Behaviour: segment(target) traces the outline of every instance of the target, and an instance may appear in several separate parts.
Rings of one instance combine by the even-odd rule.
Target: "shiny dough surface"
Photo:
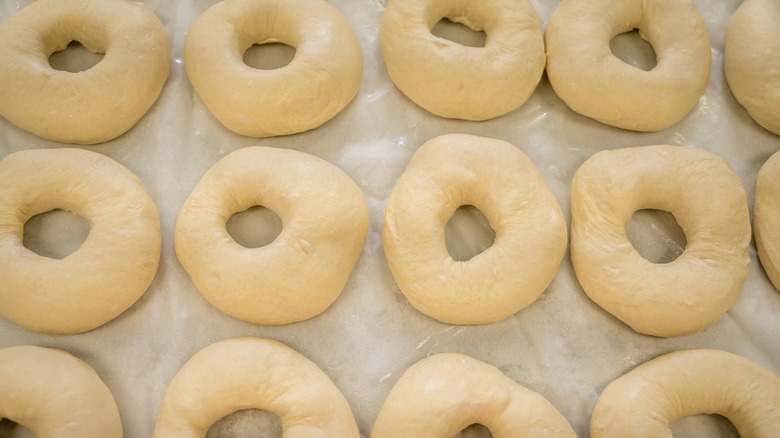
[[[780,153],[776,152],[766,161],[759,171],[755,189],[754,208],[754,224],[756,244],[760,262],[775,288],[780,290]]]

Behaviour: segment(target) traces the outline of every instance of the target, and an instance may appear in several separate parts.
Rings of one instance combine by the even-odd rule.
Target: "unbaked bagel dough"
[[[451,353],[441,353],[423,359],[406,370],[391,390],[377,417],[370,438],[424,437],[439,438],[451,438],[472,424],[480,424],[487,427],[494,438],[535,437],[577,437],[569,423],[548,400],[504,375],[498,368],[463,354]]]
[[[570,252],[576,275],[583,289],[593,301],[638,332],[656,336],[676,336],[694,332],[713,324],[733,305],[748,274],[749,255],[748,250],[751,234],[746,194],[741,182],[725,160],[705,150],[691,147],[660,145],[597,152],[580,167],[573,178],[571,194],[572,215]],[[671,212],[686,235],[687,245],[683,253],[671,263],[655,264],[644,259],[627,239],[626,227],[635,212],[642,209],[655,209]]]
[[[141,3],[122,0],[37,0],[12,16],[0,25],[0,100],[0,114],[14,124],[41,137],[65,143],[94,144],[114,139],[134,126],[158,98],[169,73],[170,49],[165,28],[158,18]],[[77,41],[93,52],[106,54],[99,63],[88,70],[76,73],[56,70],[49,65],[49,56],[53,53],[65,49],[71,41]]]
[[[780,3],[776,0],[745,0],[734,13],[728,27],[724,47],[724,70],[729,87],[737,100],[757,123],[773,133],[780,135]]]
[[[356,95],[361,81],[363,65],[360,45],[350,25],[340,12],[324,0],[225,0],[214,4],[197,19],[190,29],[185,42],[185,64],[187,75],[195,90],[209,110],[227,129],[246,136],[263,137],[298,133],[318,127],[339,113]],[[294,59],[286,67],[270,70],[256,69],[244,64],[243,54],[251,45],[280,42],[295,48]]]
[[[368,209],[360,189],[342,170],[320,158],[298,151],[265,147],[246,147],[227,155],[208,170],[183,206],[175,227],[175,247],[178,258],[203,296],[217,308],[237,318],[257,324],[285,324],[310,318],[322,312],[338,298],[361,252],[368,229]],[[237,243],[227,232],[226,223],[232,215],[259,204],[276,213],[282,221],[282,231],[271,244],[257,248],[246,248]]]
[[[646,362],[610,383],[603,391],[593,411],[590,432],[592,438],[623,437],[627,438],[672,437],[670,426],[676,421],[685,417],[700,414],[719,414],[729,419],[742,437],[765,438],[776,437],[780,428],[780,379],[768,370],[740,356],[723,351],[704,349],[695,349],[668,353]]]
[[[664,129],[678,122],[695,107],[707,84],[711,62],[711,49],[707,25],[693,0],[562,0],[549,19],[545,33],[545,41],[547,52],[547,74],[556,94],[575,112],[619,128],[641,131],[656,131]],[[641,37],[653,45],[658,64],[649,72],[624,63],[611,52],[610,41],[617,35],[638,28]]]
[[[551,282],[564,255],[567,239],[566,225],[558,202],[535,164],[515,146],[500,140],[463,134],[448,134],[431,139],[420,147],[399,179],[385,206],[383,241],[387,261],[399,288],[413,306],[428,316],[450,324],[478,324],[494,322],[506,318],[533,302]],[[485,215],[496,234],[494,245],[466,261],[454,261],[448,252],[445,243],[446,224],[457,208],[464,205],[473,205]]]
[[[754,206],[754,229],[757,249],[760,262],[775,288],[780,290],[780,151],[769,158],[759,171],[755,189]]]
[[[173,378],[164,396],[153,438],[204,438],[210,426],[222,418],[238,410],[255,408],[269,411],[280,416],[284,438],[359,438],[359,432],[349,405],[343,395],[326,374],[307,358],[283,344],[269,339],[245,337],[219,341],[204,348],[193,356]]]
[[[411,100],[432,113],[443,117],[470,120],[485,120],[503,115],[520,107],[536,89],[545,67],[545,59],[541,20],[529,0],[390,0],[383,14],[380,31],[382,55],[392,81]],[[432,34],[431,29],[443,18],[463,24],[475,30],[483,30],[487,36],[485,47],[467,47]]]
[[[91,330],[112,320],[136,302],[150,285],[157,271],[161,249],[161,232],[157,210],[141,181],[124,166],[101,154],[78,149],[36,149],[12,153],[0,161],[0,280],[0,315],[28,329],[49,333],[70,334]],[[54,209],[71,211],[85,220],[90,228],[87,238],[77,250],[61,259],[42,257],[23,246],[23,225],[33,216]]]
[[[0,419],[6,418],[23,426],[35,434],[36,438],[67,438],[122,437],[123,433],[120,416],[113,395],[98,375],[88,364],[61,350],[28,345],[0,348]]]

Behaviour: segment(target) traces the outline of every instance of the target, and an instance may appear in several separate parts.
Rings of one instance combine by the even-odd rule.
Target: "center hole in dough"
[[[479,30],[475,30],[463,24],[455,22],[447,18],[442,18],[433,28],[431,31],[433,35],[459,44],[464,46],[473,47],[485,47],[486,37],[486,32]]]
[[[631,220],[626,227],[626,232],[629,240],[640,255],[650,262],[660,264],[672,262],[684,252],[687,242],[684,232],[671,213],[662,210],[646,209],[635,212]]]
[[[274,241],[281,232],[282,228],[282,222],[278,215],[271,210],[262,206],[253,206],[246,210],[233,214],[228,220],[226,224],[226,228],[229,235],[239,244],[247,248],[257,248],[265,246]]]
[[[495,242],[495,231],[492,229],[488,220],[479,209],[471,205],[463,205],[457,209],[447,223],[445,230],[445,242],[447,250],[452,259],[458,261],[466,261],[488,249]]]
[[[71,41],[66,48],[50,55],[49,59],[49,63],[52,68],[56,70],[76,73],[88,70],[98,64],[104,57],[104,53],[93,53],[77,41]]]
[[[472,424],[457,434],[454,438],[492,438],[493,436],[488,428],[480,424]]]
[[[296,52],[296,48],[283,43],[273,42],[275,43],[254,44],[247,49],[243,55],[243,60],[245,64],[253,68],[263,70],[271,70],[280,68],[289,64],[293,59]]]
[[[62,259],[74,252],[83,244],[89,233],[90,228],[88,223],[82,218],[71,212],[58,209],[32,216],[25,224],[23,231],[23,245],[30,250],[41,256],[56,259]]]
[[[206,438],[224,438],[243,437],[266,438],[282,438],[282,424],[279,416],[269,411],[258,409],[246,409],[237,411],[222,418],[213,424],[207,432]]]
[[[639,31],[635,29],[634,30],[616,35],[610,42],[610,49],[615,56],[624,62],[630,65],[645,71],[651,71],[657,64],[657,59],[656,54],[652,45],[641,37]]]
[[[731,422],[725,417],[718,415],[712,415],[702,414],[683,418],[672,424],[671,429],[673,438],[694,438],[699,437],[722,438],[739,438],[740,434]]]
[[[0,422],[0,438],[35,438],[35,434],[33,432],[21,425],[8,419],[2,419]]]

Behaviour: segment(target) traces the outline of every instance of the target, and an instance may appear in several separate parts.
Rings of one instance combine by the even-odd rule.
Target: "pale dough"
[[[754,206],[754,229],[757,249],[760,262],[775,288],[780,290],[780,153],[774,153],[759,170],[755,189]]]
[[[0,96],[0,114],[14,124],[41,137],[65,143],[94,144],[114,139],[133,127],[158,98],[169,73],[170,48],[165,28],[158,18],[141,3],[122,0],[38,0],[12,16],[0,26]],[[71,41],[77,41],[93,52],[106,54],[99,63],[88,70],[76,73],[54,70],[49,63],[50,54],[65,49]]]
[[[577,279],[590,298],[610,313],[639,332],[656,336],[676,336],[695,332],[717,322],[734,303],[748,274],[751,231],[746,194],[741,182],[724,159],[702,149],[680,146],[660,145],[601,151],[589,158],[577,171],[572,181],[571,198],[572,211],[570,252]],[[655,209],[671,212],[686,236],[687,246],[678,258],[668,264],[654,264],[643,258],[627,239],[626,226],[639,209]]]
[[[387,70],[393,82],[411,100],[432,113],[443,117],[470,120],[486,120],[506,114],[522,106],[537,87],[545,67],[545,59],[541,20],[529,0],[390,0],[383,14],[380,31],[382,53]],[[484,47],[467,47],[432,34],[431,29],[443,18],[466,25],[472,29],[485,31],[487,37]]]

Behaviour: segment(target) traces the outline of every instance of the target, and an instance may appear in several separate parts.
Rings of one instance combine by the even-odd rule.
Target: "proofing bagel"
[[[0,419],[6,418],[29,429],[36,438],[86,437],[122,437],[123,433],[120,416],[113,395],[97,374],[88,364],[61,350],[31,346],[17,346],[0,349]]]
[[[533,302],[551,282],[564,254],[567,240],[565,223],[558,203],[535,164],[513,145],[500,140],[461,134],[451,134],[434,138],[421,146],[398,181],[386,204],[383,237],[384,248],[388,263],[398,286],[413,306],[430,317],[452,324],[478,324],[498,321],[511,315]],[[445,243],[445,227],[452,214],[462,205],[472,205],[483,212],[496,234],[495,241],[491,247],[467,261],[454,261],[448,252]]]
[[[657,131],[667,128],[682,119],[697,103],[707,83],[711,61],[709,36],[705,20],[692,0],[563,0],[550,17],[545,33],[545,41],[547,52],[547,74],[556,93],[573,111],[613,126],[638,131]],[[612,54],[609,43],[614,36],[637,28],[641,36],[651,44],[656,52],[657,64],[651,71],[645,71],[627,64]]]
[[[29,150],[12,153],[0,161],[0,261],[0,303],[0,316],[32,330],[55,333],[78,333],[93,329],[113,319],[132,305],[148,288],[157,271],[161,248],[160,225],[156,208],[140,180],[122,165],[98,153],[75,149],[54,149],[50,150]],[[33,216],[54,209],[69,210],[87,221],[90,228],[87,238],[77,250],[61,260],[42,257],[23,246],[23,228],[27,220]]]
[[[528,0],[390,0],[383,15],[380,31],[382,53],[389,75],[397,87],[414,102],[432,113],[443,117],[471,120],[483,120],[498,117],[518,108],[528,99],[538,85],[545,67],[545,59],[541,20]],[[432,34],[431,30],[442,18],[461,23],[475,30],[483,30],[487,35],[485,47],[467,47]]]
[[[609,384],[602,393],[593,411],[590,433],[593,438],[621,436],[629,438],[660,437],[672,437],[670,426],[683,417],[700,414],[719,414],[729,419],[742,437],[768,438],[775,437],[780,429],[780,379],[769,371],[744,358],[724,351],[701,349],[680,351],[662,355],[643,364]]]
[[[774,153],[759,170],[755,189],[754,206],[754,224],[756,245],[760,262],[775,288],[780,290],[780,227],[777,226],[780,222],[780,153]]]
[[[665,145],[639,147],[599,152],[587,160],[577,171],[573,179],[571,197],[572,213],[570,253],[577,278],[588,296],[603,308],[638,332],[658,336],[676,336],[697,331],[716,322],[734,303],[748,274],[748,248],[751,236],[746,194],[739,179],[724,160],[702,149]],[[672,213],[685,234],[688,245],[678,258],[668,264],[654,264],[644,259],[634,248],[626,236],[626,226],[636,211],[642,209],[658,209]]]
[[[368,211],[362,193],[352,180],[338,168],[319,158],[298,151],[260,147],[248,147],[229,154],[207,171],[182,208],[175,227],[175,247],[178,258],[203,296],[217,308],[237,318],[258,324],[285,324],[310,318],[324,311],[340,294],[361,252],[368,228]],[[259,204],[275,212],[281,218],[283,229],[273,242],[260,248],[245,248],[234,241],[225,228],[227,221],[232,215]]]
[[[141,3],[122,0],[37,0],[5,21],[0,27],[0,60],[0,114],[14,124],[41,137],[67,143],[93,144],[111,140],[133,127],[158,98],[169,72],[170,49],[166,32],[160,20]],[[88,70],[76,73],[55,70],[49,64],[49,55],[65,48],[71,41],[77,41],[91,51],[106,54],[99,63]]]
[[[358,438],[359,433],[349,405],[337,387],[313,362],[281,343],[267,339],[246,337],[219,341],[206,347],[194,355],[173,378],[164,396],[153,437],[203,438],[209,427],[221,418],[239,410],[252,408],[270,411],[280,417],[284,437]]]
[[[339,11],[324,0],[224,0],[213,5],[197,19],[190,29],[185,44],[185,66],[190,82],[211,113],[228,129],[246,136],[262,137],[297,133],[316,128],[339,113],[356,95],[362,75],[362,57],[358,41],[349,24]],[[255,69],[245,64],[242,57],[245,51],[254,44],[261,44],[279,41],[295,48],[295,56],[287,66],[272,70]]]

